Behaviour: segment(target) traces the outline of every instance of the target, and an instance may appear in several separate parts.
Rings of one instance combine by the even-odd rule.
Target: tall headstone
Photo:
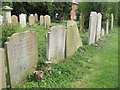
[[[2,25],[3,21],[3,17],[4,16],[0,15],[0,25]]]
[[[4,11],[3,20],[4,22],[11,23],[11,10],[12,10],[14,9],[9,7],[9,6],[5,6],[1,9]]]
[[[72,20],[68,21],[67,20],[67,25],[66,38],[66,56],[68,57],[73,55],[77,50],[81,45],[82,47],[82,40],[80,36],[80,35],[76,22]]]
[[[101,30],[101,28],[102,17],[101,13],[98,13],[97,16],[97,25],[96,36],[96,40],[97,42],[100,38]]]
[[[84,18],[82,13],[80,13],[79,20],[79,24],[80,30],[84,28]]]
[[[40,25],[43,25],[44,23],[44,16],[42,15],[40,15]]]
[[[5,68],[4,55],[4,49],[0,48],[0,90],[3,88],[6,88],[6,81]]]
[[[111,15],[111,29],[113,29],[113,25],[114,19],[113,12]]]
[[[35,22],[38,22],[38,15],[39,14],[35,13]]]
[[[63,58],[64,60],[65,54],[65,41],[66,37],[65,39],[66,35],[66,28],[62,26],[55,26],[51,28],[50,31],[51,32],[48,32],[47,48],[47,59],[52,61],[54,63],[61,61]]]
[[[11,21],[12,19],[12,25],[15,26],[18,24],[18,17],[16,15],[12,15]]]
[[[19,15],[20,23],[20,24],[22,28],[26,27],[26,14],[23,14],[23,13]]]
[[[101,36],[104,36],[104,32],[105,34],[103,27],[101,30]]]
[[[107,18],[106,23],[106,35],[110,34],[109,33],[109,22]]]
[[[16,33],[12,35],[12,36],[8,38],[7,42],[5,42],[6,55],[7,59],[8,67],[8,73],[10,85],[13,89],[14,88],[18,86],[18,85],[24,82],[28,74],[33,72],[35,69],[37,65],[38,59],[38,45],[37,36],[35,32],[33,31],[27,31],[20,33]]]
[[[50,25],[51,27],[51,17],[49,15],[45,15],[44,18],[44,23],[45,29],[49,27]]]
[[[29,19],[29,25],[31,25],[35,24],[35,16],[32,14],[30,14]]]
[[[88,43],[89,45],[94,43],[95,41],[95,37],[97,26],[97,13],[93,11],[92,11],[90,15],[89,24],[89,30]]]

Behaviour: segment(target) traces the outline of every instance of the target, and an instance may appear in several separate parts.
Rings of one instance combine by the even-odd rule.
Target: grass
[[[81,35],[84,46],[79,48],[75,54],[74,56],[66,58],[61,62],[57,64],[52,64],[52,74],[46,74],[43,79],[39,84],[34,80],[34,78],[33,74],[29,74],[28,77],[27,82],[21,85],[19,85],[19,88],[117,88],[118,86],[118,28],[116,27],[111,32],[109,37],[105,36],[101,38],[104,40],[97,42],[95,42],[99,45],[100,49],[99,50],[93,45],[87,45],[88,37],[88,32],[79,34]],[[45,36],[49,30],[49,29],[46,30],[45,31],[43,26],[39,26],[39,23],[34,24],[36,25],[31,26],[27,26],[27,27],[23,29],[19,27],[20,26],[15,27],[17,31],[15,32],[20,32],[28,30],[34,30],[36,33],[38,37],[38,42],[39,60],[37,70],[41,70],[43,67],[42,62],[46,61],[46,42]],[[52,27],[53,26],[61,25],[66,26],[66,21],[62,22],[64,23],[52,23]],[[85,51],[81,53],[81,49]]]

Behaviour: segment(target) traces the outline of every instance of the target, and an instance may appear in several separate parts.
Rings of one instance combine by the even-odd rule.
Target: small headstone
[[[3,88],[6,88],[6,81],[5,68],[4,55],[4,49],[0,48],[0,90]]]
[[[16,15],[12,15],[11,21],[12,19],[12,25],[15,26],[18,24],[18,17]]]
[[[82,40],[80,36],[80,35],[76,22],[72,20],[68,21],[67,20],[67,25],[66,38],[66,56],[68,57],[73,55],[77,50],[81,45],[82,47]]]
[[[113,12],[111,15],[111,29],[113,29],[113,25],[114,19]]]
[[[83,29],[84,25],[84,18],[82,13],[80,13],[79,20],[79,24],[80,30]]]
[[[23,13],[19,15],[20,23],[20,24],[22,28],[26,27],[26,14],[23,14]]]
[[[50,32],[48,32],[47,45],[47,59],[52,61],[54,63],[61,61],[63,58],[64,60],[65,54],[65,43],[66,31],[65,27],[61,26],[54,26],[56,27],[52,27],[50,30]]]
[[[8,75],[10,79],[9,80],[11,88],[15,88],[16,87],[20,84],[24,82],[28,74],[33,72],[35,69],[37,65],[38,59],[38,47],[37,36],[35,32],[31,31],[27,31],[20,33],[16,33],[12,35],[12,36],[8,38],[7,42],[5,44],[6,53],[8,66],[8,71],[9,71]]]
[[[0,25],[4,24],[3,23],[3,16],[0,15]]]
[[[109,22],[107,18],[106,23],[106,35],[110,34],[109,33]]]
[[[31,25],[35,24],[35,16],[32,14],[30,14],[29,19],[29,25]]]
[[[89,28],[88,32],[89,30],[88,43],[89,45],[94,43],[95,41],[95,37],[97,25],[97,13],[93,11],[92,11],[90,15],[89,24]]]
[[[35,22],[38,22],[38,15],[39,14],[35,13]]]
[[[5,6],[1,9],[4,11],[3,20],[4,22],[11,23],[11,10],[12,10],[14,9],[9,7],[9,6]]]
[[[44,23],[44,16],[42,15],[40,15],[40,25],[43,25]]]
[[[101,36],[104,36],[104,29],[102,28],[101,32]]]
[[[51,17],[49,15],[45,15],[44,17],[44,21],[45,29],[49,27],[50,25],[51,27]]]
[[[102,17],[101,13],[98,13],[97,16],[97,25],[96,36],[96,40],[97,42],[100,38],[101,30],[101,28]]]

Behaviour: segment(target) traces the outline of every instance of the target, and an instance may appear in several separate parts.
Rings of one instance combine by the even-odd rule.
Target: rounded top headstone
[[[1,9],[4,10],[9,11],[14,9],[9,7],[9,6],[5,6]]]

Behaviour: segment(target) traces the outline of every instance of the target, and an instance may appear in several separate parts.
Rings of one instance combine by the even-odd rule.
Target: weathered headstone
[[[97,16],[97,25],[96,36],[96,40],[97,42],[100,38],[101,30],[101,28],[102,17],[101,13],[98,13]]]
[[[113,12],[111,15],[111,29],[113,29],[113,25],[114,19]]]
[[[3,21],[3,16],[0,15],[0,25],[2,25]]]
[[[1,9],[4,11],[3,20],[4,22],[11,23],[11,10],[12,10],[14,9],[9,7],[9,6],[5,6]]]
[[[44,23],[44,16],[42,15],[40,15],[40,25],[43,25]]]
[[[27,31],[20,33],[16,33],[12,35],[12,36],[8,38],[7,42],[5,44],[6,54],[8,66],[8,70],[9,74],[8,72],[9,80],[11,81],[9,81],[12,88],[16,87],[20,84],[24,82],[26,78],[29,73],[33,72],[37,65],[38,59],[38,47],[37,36],[35,32],[31,31]]]
[[[12,19],[12,25],[15,26],[18,24],[18,17],[16,15],[12,15],[11,21]]]
[[[51,27],[51,17],[49,15],[45,15],[44,17],[44,21],[45,29],[49,27],[50,25]]]
[[[76,22],[72,20],[68,21],[67,20],[67,25],[66,38],[66,56],[68,57],[73,55],[77,50],[81,45],[82,47],[82,40],[80,36],[78,28]]]
[[[101,36],[104,36],[104,32],[105,34],[103,27],[101,31]]]
[[[26,14],[23,14],[23,13],[19,15],[20,23],[20,24],[22,28],[26,27]]]
[[[89,24],[89,30],[88,43],[89,45],[94,43],[95,41],[95,37],[97,25],[97,13],[93,11],[92,11],[90,15]]]
[[[110,34],[109,33],[109,22],[107,18],[106,23],[106,35]]]
[[[65,27],[61,26],[54,26],[56,27],[52,27],[50,30],[50,32],[48,32],[47,45],[47,58],[48,60],[52,60],[53,63],[61,61],[63,58],[64,60],[65,52],[65,43],[66,31]]]
[[[35,13],[35,22],[38,22],[38,15],[39,14]]]
[[[83,29],[84,25],[84,18],[82,13],[80,13],[79,20],[79,24],[80,30]]]
[[[0,48],[0,90],[3,88],[6,88],[6,81],[5,68],[4,55],[4,49]]]
[[[32,14],[30,14],[29,19],[29,25],[31,25],[35,24],[35,16]]]

